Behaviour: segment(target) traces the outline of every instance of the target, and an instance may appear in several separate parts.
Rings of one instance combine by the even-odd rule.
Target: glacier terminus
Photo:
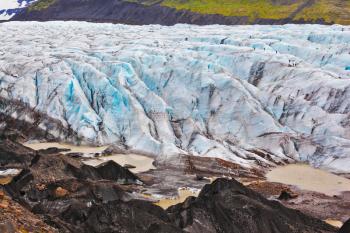
[[[257,168],[297,161],[309,162],[313,165],[341,173],[350,171],[350,27],[338,25],[328,26],[317,25],[249,26],[198,26],[181,24],[169,27],[156,25],[136,26],[103,23],[99,24],[83,22],[57,22],[9,22],[0,24],[0,115],[8,120],[1,123],[0,128],[5,128],[10,120],[34,125],[49,138],[82,144],[101,145],[115,144],[123,148],[153,155],[162,160],[183,154],[222,158],[248,168]]]

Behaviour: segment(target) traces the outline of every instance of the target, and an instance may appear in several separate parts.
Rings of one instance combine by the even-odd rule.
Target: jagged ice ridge
[[[201,26],[179,25],[169,27],[156,25],[134,26],[77,22],[11,22],[0,24],[0,97],[9,101],[19,102],[60,122],[62,126],[75,132],[83,143],[123,145],[130,149],[153,154],[166,160],[171,155],[186,154],[223,158],[247,167],[267,166],[296,160],[310,162],[316,166],[321,166],[337,172],[350,172],[350,27],[343,26],[299,25],[269,26]],[[8,107],[0,110],[14,118],[34,123],[33,115],[10,111]],[[38,126],[61,140],[73,140],[44,122]]]

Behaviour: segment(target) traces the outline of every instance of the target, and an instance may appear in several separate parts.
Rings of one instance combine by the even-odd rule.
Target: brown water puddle
[[[170,198],[165,198],[161,199],[157,202],[154,203],[154,204],[159,206],[163,208],[163,209],[167,209],[169,207],[173,205],[184,202],[188,197],[192,196],[197,197],[200,191],[201,190],[193,190],[185,188],[181,188],[179,189],[178,190],[178,196]]]
[[[328,172],[323,170],[314,168],[309,165],[303,164],[291,164],[285,166],[277,167],[273,169],[269,172],[266,175],[267,180],[271,182],[276,182],[296,186],[301,189],[313,191],[326,194],[330,196],[337,195],[345,191],[350,191],[350,180],[345,178]]]

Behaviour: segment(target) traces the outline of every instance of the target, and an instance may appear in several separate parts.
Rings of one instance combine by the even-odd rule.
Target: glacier
[[[157,25],[135,26],[117,24],[55,21],[57,22],[9,22],[0,24],[0,98],[14,103],[22,103],[29,109],[42,113],[76,134],[79,141],[62,133],[47,122],[39,122],[37,126],[59,139],[78,143],[100,145],[121,145],[128,149],[154,155],[162,161],[180,154],[222,158],[248,168],[267,167],[290,162],[301,161],[339,173],[350,173],[350,27],[338,25],[224,26],[219,25],[199,26],[181,24],[169,27]],[[15,110],[3,105],[0,113],[9,115],[13,118],[30,123],[36,122],[35,115]]]

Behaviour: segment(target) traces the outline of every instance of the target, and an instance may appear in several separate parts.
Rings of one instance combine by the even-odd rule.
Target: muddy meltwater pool
[[[179,188],[178,191],[178,195],[174,197],[168,198],[170,197],[164,198],[160,198],[159,201],[155,202],[154,204],[159,206],[163,208],[164,209],[166,209],[171,206],[180,203],[184,202],[188,197],[192,196],[197,197],[200,191],[201,190],[186,188]]]
[[[276,182],[296,186],[301,189],[313,191],[323,193],[330,196],[337,195],[345,191],[350,191],[350,180],[323,170],[311,167],[310,165],[302,164],[291,164],[289,165],[277,167],[268,172],[266,176],[267,180],[271,182]]]
[[[61,149],[70,149],[70,151],[66,152],[60,152],[64,154],[67,153],[80,153],[89,154],[102,153],[106,148],[107,150],[108,146],[102,146],[98,147],[90,146],[79,146],[68,144],[53,142],[41,142],[37,143],[24,143],[23,145],[30,148],[34,150],[38,150],[51,148],[53,147]]]
[[[154,168],[153,163],[154,159],[143,155],[135,154],[111,154],[113,155],[104,156],[83,160],[82,162],[88,165],[93,166],[97,166],[100,164],[110,160],[114,161],[122,166],[126,165],[131,165],[136,168],[130,168],[129,170],[135,173],[144,172]],[[24,145],[35,150],[46,149],[52,147],[63,149],[70,149],[70,151],[62,152],[63,154],[68,153],[81,153],[90,155],[99,154],[103,152],[109,146],[92,147],[94,146],[80,146],[52,142],[48,143],[25,143]]]

